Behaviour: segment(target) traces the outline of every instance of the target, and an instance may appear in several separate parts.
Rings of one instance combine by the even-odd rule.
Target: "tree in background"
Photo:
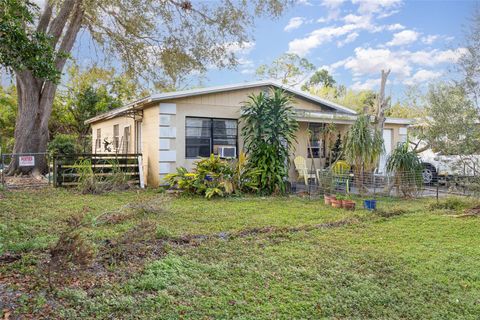
[[[259,178],[260,182],[260,191],[267,194],[286,191],[286,182],[288,177],[289,161],[289,153],[295,140],[295,135],[298,128],[298,124],[295,118],[291,97],[282,90],[276,88],[268,95],[262,91],[257,95],[251,95],[242,108],[242,113],[241,120],[243,124],[242,134],[246,152],[249,157],[249,163],[253,168],[257,168],[261,173]]]
[[[463,78],[459,84],[465,88],[466,93],[470,96],[475,107],[480,111],[480,10],[478,7],[472,15],[470,23],[470,27],[466,34],[464,47],[466,48],[466,52],[463,53],[457,63],[457,70],[462,74]],[[477,116],[480,116],[480,112]]]
[[[17,108],[16,91],[14,85],[6,88],[0,86],[0,147],[2,153],[9,153],[13,150],[14,139],[13,139],[15,127],[14,126],[17,112]]]
[[[18,114],[16,121],[14,153],[45,152],[49,138],[48,126],[57,89],[57,78],[62,72],[81,29],[85,30],[87,36],[103,53],[105,59],[121,63],[124,71],[130,74],[160,81],[194,71],[204,72],[209,64],[221,67],[236,66],[237,60],[231,49],[232,43],[241,46],[250,39],[247,29],[252,26],[254,15],[280,16],[284,8],[284,2],[261,0],[242,2],[223,1],[207,2],[141,0],[133,2],[125,0],[47,0],[40,16],[28,2],[16,0],[1,1],[2,27],[5,31],[0,33],[0,53],[2,65],[15,73],[18,98]],[[20,168],[15,160],[9,167],[8,174],[31,172],[30,168]],[[44,170],[45,164],[37,160],[34,173]],[[20,62],[15,60],[16,54],[21,57]]]
[[[68,70],[68,80],[65,87],[60,89],[55,99],[52,114],[49,125],[50,135],[53,136],[58,133],[75,135],[80,145],[79,149],[85,152],[90,148],[90,127],[83,122],[88,119],[93,117],[99,114],[119,107],[139,97],[148,95],[148,92],[139,88],[138,83],[126,75],[116,75],[115,69],[105,69],[94,66],[82,72],[79,67],[74,64]]]
[[[307,75],[315,70],[315,66],[305,58],[302,58],[296,54],[290,53],[286,53],[275,59],[270,65],[263,64],[259,66],[256,71],[257,77],[261,79],[273,79],[279,81],[284,85],[293,86],[300,84],[304,80],[306,75]]]
[[[334,88],[336,82],[333,77],[334,76],[331,76],[327,70],[323,69],[319,70],[317,70],[309,79],[309,80],[302,85],[302,90],[306,91],[316,87],[325,88]]]
[[[423,123],[418,124],[415,132],[417,137],[427,142],[427,146],[436,152],[440,152],[444,154],[463,155],[478,154],[480,151],[480,128],[478,124],[478,110],[471,99],[465,87],[454,84],[442,83],[430,86],[427,96],[427,105],[426,109],[427,117],[424,118]]]

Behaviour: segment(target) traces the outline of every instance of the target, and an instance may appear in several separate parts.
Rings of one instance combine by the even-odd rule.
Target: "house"
[[[323,168],[330,160],[332,150],[338,137],[343,137],[351,124],[355,121],[357,115],[353,110],[299,90],[287,87],[273,81],[259,81],[247,83],[155,94],[114,110],[99,115],[86,121],[92,127],[92,153],[141,153],[143,157],[143,165],[146,183],[151,186],[160,185],[164,176],[182,166],[191,169],[196,159],[208,156],[212,153],[235,158],[242,149],[243,141],[240,133],[241,125],[240,121],[242,103],[247,101],[249,95],[274,88],[282,88],[292,95],[299,125],[295,150],[291,157],[300,155],[307,159],[308,166],[314,164],[316,168]],[[406,139],[408,119],[387,118],[383,135],[387,155],[397,143]],[[322,128],[328,125],[336,131],[328,135],[322,134]],[[292,181],[297,177],[293,165],[289,174]],[[385,167],[386,155],[381,158],[381,168]]]

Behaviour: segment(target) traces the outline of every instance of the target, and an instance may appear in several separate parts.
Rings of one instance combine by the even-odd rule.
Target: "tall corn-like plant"
[[[387,160],[386,168],[387,172],[394,174],[394,185],[397,189],[397,193],[402,192],[404,197],[411,197],[422,187],[423,183],[422,174],[423,168],[422,163],[416,152],[408,148],[409,143],[405,142],[397,146]]]
[[[381,133],[373,129],[368,115],[360,115],[348,132],[344,142],[344,151],[345,159],[353,166],[361,188],[363,190],[363,174],[375,168],[381,155],[384,150],[384,143]]]
[[[289,161],[289,153],[293,147],[293,143],[297,141],[295,135],[298,128],[298,124],[294,116],[295,114],[292,104],[292,98],[280,89],[274,89],[268,94],[262,92],[257,95],[250,95],[248,100],[243,104],[241,120],[243,121],[242,136],[244,137],[245,149],[249,157],[249,165],[250,165],[260,170],[260,191],[269,194],[286,191],[286,178],[288,177]]]

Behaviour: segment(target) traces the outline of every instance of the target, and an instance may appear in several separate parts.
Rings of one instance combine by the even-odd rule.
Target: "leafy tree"
[[[298,124],[294,116],[294,110],[292,106],[291,97],[282,90],[276,89],[267,94],[261,91],[258,95],[251,95],[242,108],[242,114],[241,119],[243,123],[242,134],[244,138],[245,146],[246,151],[249,157],[249,164],[255,168],[260,169],[260,191],[269,194],[286,191],[286,181],[288,176],[289,160],[289,154],[296,139],[295,135],[298,128]]]
[[[15,119],[17,112],[17,108],[16,91],[14,86],[6,88],[0,86],[0,147],[3,153],[7,153],[12,151],[14,142],[13,139],[15,127],[14,128]]]
[[[480,10],[478,7],[472,15],[470,23],[470,27],[466,34],[464,47],[467,49],[461,56],[457,64],[458,71],[463,75],[463,79],[460,81],[459,85],[463,86],[472,99],[473,102],[477,109],[480,109]]]
[[[285,53],[273,61],[271,65],[264,64],[259,66],[256,71],[257,77],[261,79],[275,79],[286,85],[293,86],[299,84],[307,75],[315,70],[315,66],[305,58],[302,58],[296,54],[290,53]]]
[[[47,0],[41,15],[36,14],[26,2],[17,0],[2,1],[3,20],[13,21],[14,30],[23,39],[30,34],[30,40],[40,37],[42,45],[30,46],[28,42],[10,37],[8,32],[2,32],[0,51],[2,65],[14,71],[16,78],[18,97],[18,114],[16,121],[14,153],[45,152],[49,138],[48,126],[57,89],[56,77],[47,72],[37,70],[38,64],[46,63],[45,69],[50,70],[49,63],[53,60],[55,74],[61,74],[79,33],[83,28],[88,39],[102,51],[106,60],[122,65],[123,70],[129,74],[162,81],[195,71],[205,71],[207,66],[212,64],[221,67],[236,66],[237,60],[231,49],[232,44],[242,45],[249,40],[248,29],[252,24],[255,15],[280,16],[285,6],[284,1],[261,0],[234,2],[226,0],[210,2],[139,0],[134,2],[126,0]],[[40,60],[33,64],[16,63],[5,56],[16,57],[11,52],[26,55],[25,61]],[[12,163],[8,173],[27,172],[31,169],[20,168],[17,163]],[[38,160],[34,171],[41,171],[46,165]]]
[[[473,102],[469,97],[466,88],[459,85],[443,83],[430,86],[427,96],[427,105],[426,110],[428,116],[424,118],[423,123],[418,125],[416,135],[421,139],[425,140],[430,147],[435,151],[447,154],[468,155],[480,152],[480,128],[478,124],[478,111]]]
[[[50,80],[56,82],[60,76],[60,71],[55,68],[55,61],[57,54],[54,50],[51,44],[52,38],[41,29],[35,30],[32,26],[39,8],[33,2],[20,0],[0,0],[0,64],[9,71],[14,71],[23,72],[29,70],[36,78]]]
[[[302,90],[306,91],[313,87],[321,87],[332,88],[335,86],[336,82],[332,76],[331,76],[327,70],[323,69],[316,71],[304,85],[302,85]]]
[[[135,97],[147,94],[140,89],[135,81],[125,75],[116,75],[114,69],[105,69],[94,66],[82,72],[75,64],[68,69],[69,78],[66,84],[65,89],[61,89],[58,93],[55,100],[49,125],[50,135],[53,136],[57,133],[72,134],[77,136],[83,151],[88,150],[90,141],[90,127],[83,122],[88,119],[102,113],[119,107],[129,102]]]

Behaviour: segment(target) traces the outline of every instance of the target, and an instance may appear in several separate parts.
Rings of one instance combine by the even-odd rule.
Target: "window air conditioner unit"
[[[235,158],[236,156],[236,147],[234,146],[221,146],[219,147],[218,148],[218,153],[221,159],[222,158]]]

